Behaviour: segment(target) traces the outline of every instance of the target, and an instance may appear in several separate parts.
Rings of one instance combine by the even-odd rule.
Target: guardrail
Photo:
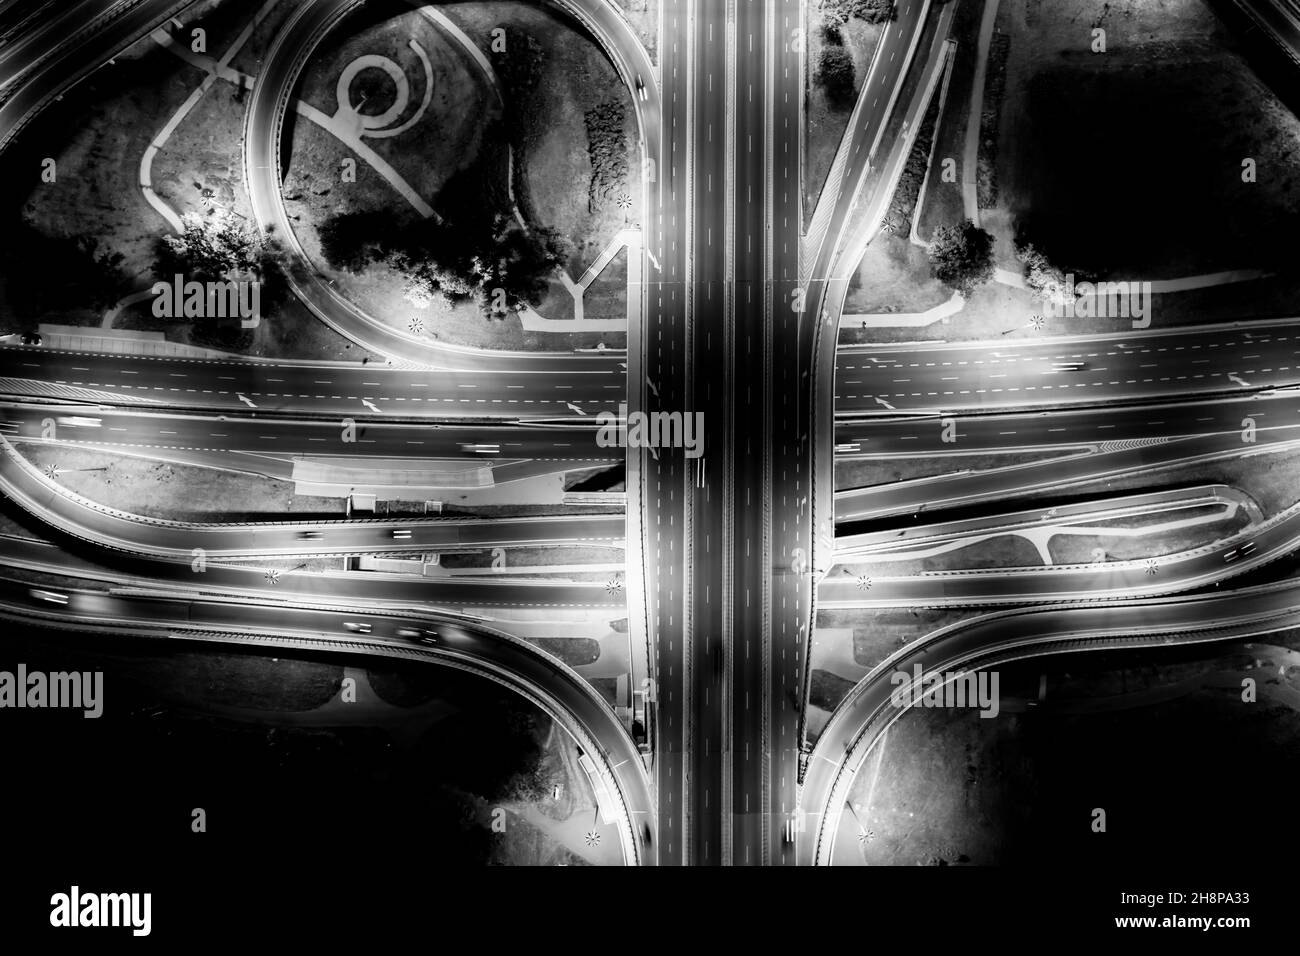
[[[67,80],[54,85],[49,92],[34,103],[24,114],[0,131],[0,152],[8,147],[23,129],[52,102],[59,100],[67,90],[98,69],[103,63],[83,64],[75,69]],[[71,35],[61,38],[57,52],[70,52],[70,46],[83,37],[103,32],[105,27],[132,12],[149,0],[135,0],[124,5],[116,5],[106,13],[83,25]],[[162,14],[149,18],[141,29],[130,34],[126,42],[114,50],[113,55],[117,55],[173,17],[185,11],[200,0],[179,0],[164,9]],[[0,109],[17,95],[25,85],[42,72],[36,68],[56,54],[53,50],[39,58],[32,66],[16,75],[26,81],[12,84],[0,100]]]

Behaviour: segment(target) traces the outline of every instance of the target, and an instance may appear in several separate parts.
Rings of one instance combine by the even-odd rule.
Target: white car
[[[1255,550],[1256,546],[1254,542],[1247,542],[1239,547],[1226,552],[1224,556],[1225,563],[1231,563],[1239,558],[1247,556]]]
[[[643,102],[648,100],[648,93],[640,75],[638,75],[636,79],[636,87],[639,97]]]
[[[66,594],[40,589],[29,589],[29,593],[31,597],[48,602],[63,605],[69,604],[69,598]]]
[[[372,630],[371,624],[362,622],[344,622],[345,629],[354,633],[369,634]]]

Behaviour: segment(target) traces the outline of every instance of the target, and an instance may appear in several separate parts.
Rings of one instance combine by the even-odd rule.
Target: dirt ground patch
[[[1165,0],[1118,0],[1100,8],[1091,2],[1043,3],[1039,0],[1004,0],[999,11],[999,29],[1010,36],[1005,99],[998,139],[996,176],[1001,206],[1060,268],[1098,276],[1140,275],[1152,279],[1268,264],[1282,223],[1300,209],[1300,123],[1258,78],[1236,49],[1234,39],[1206,3]],[[1266,173],[1253,183],[1242,182],[1242,160],[1250,156]],[[1106,30],[1106,53],[1093,54],[1089,48],[1093,26]],[[1000,258],[1006,267],[1009,236],[1001,235]]]
[[[1221,483],[1237,488],[1255,500],[1266,519],[1300,502],[1300,451],[1290,450],[1278,452],[1259,452],[1247,458],[1226,459],[1201,463],[1174,465],[1151,469],[1140,474],[1123,475],[1108,479],[1099,479],[1070,486],[1070,495],[1115,494],[1126,491],[1148,491],[1172,485],[1187,486],[1200,484]],[[1034,499],[1047,498],[1060,493],[1055,491],[1031,492],[1023,497]]]
[[[934,148],[925,186],[925,194],[917,226],[918,236],[928,240],[936,227],[960,222],[964,217],[962,186],[965,141],[974,76],[979,27],[985,0],[957,0],[960,5],[955,13],[951,37],[957,42],[943,110],[936,127]],[[944,163],[948,160],[955,164],[956,182],[944,182],[942,176]]]
[[[642,44],[646,49],[652,62],[658,64],[658,26],[661,0],[615,0],[625,17],[632,26]]]
[[[1177,861],[1181,865],[1241,859],[1242,843],[1231,828],[1205,836],[1196,816],[1202,804],[1188,807],[1179,795],[1194,791],[1232,815],[1253,813],[1249,799],[1214,767],[1198,763],[1193,753],[1208,737],[1265,776],[1261,788],[1285,788],[1286,775],[1296,772],[1295,736],[1300,716],[1276,702],[1241,708],[1237,694],[1212,683],[1215,675],[1244,673],[1241,654],[1228,649],[1197,658],[1195,670],[1205,684],[1186,678],[1176,656],[1154,657],[1120,669],[1102,659],[1047,660],[1038,668],[1002,669],[999,691],[1005,707],[995,719],[981,719],[974,710],[912,709],[898,720],[868,757],[853,784],[845,812],[847,825],[836,845],[836,863],[854,865],[1030,865],[1066,861],[1075,866],[1138,865],[1139,860]],[[1105,807],[1111,818],[1127,821],[1101,842],[1088,824],[1092,807]],[[1035,698],[1039,671],[1046,672],[1048,699],[1032,709],[1008,710],[1009,703]],[[1184,691],[1170,700],[1142,700],[1142,692],[1185,680]],[[1101,692],[1087,683],[1101,670],[1110,672]],[[1154,750],[1148,743],[1157,737],[1168,744]],[[1273,853],[1270,846],[1249,853]],[[1189,842],[1191,832],[1206,837]]]
[[[844,308],[844,315],[884,313],[900,313],[923,312],[942,304],[951,298],[952,290],[932,276],[926,251],[908,240],[882,231],[870,243],[851,281]],[[850,324],[842,328],[841,341],[849,341],[845,336],[849,331],[861,331],[868,341],[880,341],[880,333],[879,329],[853,330]],[[916,329],[901,329],[902,332],[915,333]]]
[[[87,300],[72,302],[57,294],[68,275],[59,275],[68,263],[53,262],[44,276],[16,254],[33,241],[96,239],[101,249],[120,253],[121,295],[133,288],[146,288],[153,280],[156,241],[168,231],[166,224],[146,203],[138,186],[139,160],[158,130],[202,77],[146,38],[118,57],[112,73],[96,73],[39,116],[4,154],[5,181],[9,186],[4,199],[6,247],[0,257],[5,279],[0,285],[0,305],[8,326],[34,330],[41,321],[75,325],[99,325],[103,310]],[[44,183],[38,178],[45,158],[55,160],[56,182]]]
[[[984,454],[905,459],[863,460],[837,460],[835,464],[835,487],[837,491],[947,474],[962,470],[981,471],[1049,460],[1062,455],[1021,453],[1017,454]]]
[[[625,554],[622,549],[590,546],[558,546],[554,547],[512,547],[504,548],[505,563],[502,567],[503,572],[508,572],[510,568],[555,565],[582,564],[614,564],[624,562]],[[476,568],[491,567],[495,558],[491,549],[477,552],[445,555],[441,558],[441,565],[446,568]]]
[[[1152,296],[1153,322],[1165,326],[1291,314],[1300,298],[1300,280],[1278,257],[1286,226],[1300,207],[1300,120],[1259,77],[1241,49],[1239,30],[1226,28],[1206,0],[1130,0],[1102,5],[1086,1],[1001,0],[986,86],[985,117],[998,117],[997,130],[983,130],[979,174],[983,226],[994,234],[997,266],[1019,274],[1022,268],[1013,251],[1017,234],[1033,241],[1059,267],[1082,278],[1159,280],[1232,269],[1274,269],[1278,276],[1246,283]],[[842,341],[969,340],[999,337],[1129,331],[1127,318],[1050,318],[1040,333],[1030,323],[1044,306],[1023,290],[991,283],[979,288],[960,313],[924,328],[844,330]],[[960,44],[922,208],[921,234],[962,217],[960,183],[941,183],[939,165],[946,156],[961,164],[980,3],[963,0],[953,31]],[[867,309],[890,312],[908,271],[917,287],[933,281],[924,258],[880,260],[873,262],[886,292]],[[1106,53],[1090,52],[1094,26],[1106,30]],[[1256,182],[1242,182],[1242,161],[1255,161]],[[892,311],[923,311],[910,303]]]
[[[99,250],[120,253],[121,286],[104,304],[62,308],[59,282],[41,278],[27,266],[0,279],[0,306],[24,328],[42,323],[100,326],[106,308],[120,296],[158,281],[156,245],[171,227],[146,201],[139,185],[141,161],[147,147],[203,78],[203,74],[149,37],[117,56],[111,72],[95,74],[45,111],[5,155],[5,163],[39,168],[40,158],[52,153],[60,173],[56,183],[32,185],[30,176],[5,177],[29,190],[17,214],[25,224],[8,232],[15,240],[24,227],[47,241],[95,239]],[[158,196],[179,214],[204,212],[202,190],[209,189],[220,208],[247,218],[250,211],[242,177],[242,129],[244,104],[232,84],[217,81],[180,124],[154,158],[150,175]],[[261,357],[359,359],[367,355],[322,324],[294,300],[249,335],[239,351]],[[205,29],[208,54],[220,56],[252,14],[247,4],[202,3],[191,10],[178,37],[189,41],[191,29]],[[114,329],[163,331],[169,340],[186,344],[211,345],[194,339],[191,322],[154,318],[147,300],[118,314]],[[252,33],[246,51],[269,44],[277,18],[276,11]],[[43,286],[47,294],[30,296],[32,286]]]
[[[511,23],[536,37],[546,54],[539,89],[539,113],[545,117],[544,127],[526,159],[529,199],[540,225],[556,229],[573,242],[573,252],[568,269],[575,280],[624,226],[641,219],[638,135],[631,94],[597,44],[577,24],[552,10],[510,0],[449,5],[446,12],[487,50],[492,27]],[[628,174],[616,192],[626,195],[632,206],[624,211],[614,201],[588,202],[587,189],[592,173],[585,120],[587,111],[607,103],[622,104],[624,138],[628,146]],[[640,5],[644,0],[623,0],[630,5]]]
[[[215,469],[106,454],[58,445],[23,443],[19,451],[40,468],[58,467],[57,482],[91,500],[134,514],[183,521],[237,521],[241,515],[289,514],[343,516],[346,510],[344,499],[295,495],[292,482]]]
[[[596,104],[613,101],[622,103],[630,172],[640,168],[635,155],[637,136],[630,96],[597,45],[573,23],[557,13],[521,3],[487,1],[441,5],[439,9],[490,59],[495,28],[523,29],[542,45],[542,71],[531,110],[545,119],[522,151],[514,150],[518,210],[531,225],[556,230],[570,241],[569,274],[576,279],[620,229],[640,219],[640,189],[628,181],[621,186],[632,207],[623,210],[613,198],[590,205],[586,187],[592,175],[583,116]],[[380,54],[398,62],[410,85],[412,103],[424,96],[424,68],[410,43],[413,38],[427,52],[434,75],[429,109],[412,128],[395,137],[364,139],[435,209],[457,173],[484,162],[506,194],[512,156],[489,131],[493,124],[505,129],[496,73],[488,74],[459,41],[408,6],[395,1],[364,9],[316,53],[303,77],[302,99],[331,115],[337,108],[337,79],[345,65],[363,54]],[[484,348],[559,350],[604,344],[622,347],[621,333],[526,333],[514,313],[486,319],[473,303],[435,303],[419,309],[402,298],[402,274],[381,263],[354,274],[325,265],[318,229],[330,216],[346,212],[389,212],[399,225],[421,214],[363,161],[356,162],[356,182],[341,182],[340,168],[352,152],[317,125],[299,119],[294,126],[294,158],[285,184],[289,208],[299,218],[298,236],[311,259],[362,308],[402,329],[444,341]],[[555,277],[537,310],[548,319],[573,318],[572,298]],[[362,71],[352,89],[358,103],[367,82],[377,98],[373,112],[387,108],[396,89],[377,71]],[[609,286],[593,302],[594,317],[624,313],[626,292]]]
[[[884,555],[841,565],[833,572],[886,577],[914,576],[932,572],[1001,568],[1039,568],[1044,564],[1035,547],[1028,540],[1016,535],[1002,535],[977,543],[919,559],[900,560]]]
[[[811,218],[853,109],[853,103],[837,104],[830,100],[817,77],[819,59],[828,42],[820,26],[822,19],[819,2],[812,0],[807,4],[806,38],[805,116],[804,183],[804,225],[806,229]],[[884,29],[884,24],[870,24],[855,18],[840,28],[844,48],[851,54],[854,65],[854,96],[859,95],[874,53]]]

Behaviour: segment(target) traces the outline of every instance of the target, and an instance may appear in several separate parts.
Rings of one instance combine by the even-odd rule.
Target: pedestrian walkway
[[[44,346],[51,349],[75,351],[88,351],[127,355],[228,360],[242,358],[230,353],[167,341],[164,333],[42,324],[37,328]]]

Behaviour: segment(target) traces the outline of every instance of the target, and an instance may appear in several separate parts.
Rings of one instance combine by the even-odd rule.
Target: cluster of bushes
[[[917,203],[927,174],[939,113],[939,97],[935,96],[930,104],[920,126],[897,186],[891,199],[890,208],[884,226],[893,235],[900,238],[909,238],[914,217],[918,214]]]
[[[589,211],[593,211],[604,201],[625,185],[629,171],[628,144],[625,129],[625,109],[621,100],[611,100],[586,111],[585,122],[588,141],[588,154],[592,167],[592,174],[589,186]]]
[[[157,245],[157,266],[160,280],[166,281],[177,273],[187,281],[206,281],[253,280],[259,283],[259,314],[261,318],[274,317],[288,296],[288,284],[284,269],[285,254],[279,244],[263,238],[242,218],[214,211],[204,215],[190,213],[182,216],[183,230],[179,235],[162,237]],[[190,333],[196,342],[226,349],[246,347],[251,341],[251,332],[242,328],[240,317],[204,315],[196,318]]]
[[[969,296],[977,286],[991,279],[994,271],[993,248],[993,236],[968,219],[959,224],[937,228],[929,248],[929,258],[934,276],[965,296]]]
[[[525,229],[507,213],[500,187],[492,187],[500,174],[490,166],[495,150],[484,148],[480,161],[453,177],[439,195],[440,218],[395,223],[390,214],[377,212],[351,212],[336,214],[324,222],[320,232],[324,257],[332,267],[358,273],[371,262],[383,262],[407,274],[404,290],[407,299],[418,306],[474,301],[486,316],[500,316],[525,304],[539,305],[552,273],[567,257],[566,242],[551,229]]]
[[[824,20],[835,24],[846,24],[852,19],[860,19],[868,23],[880,23],[894,19],[895,13],[894,0],[823,0],[821,7]]]
[[[849,51],[842,45],[827,44],[823,47],[819,56],[817,70],[817,80],[823,87],[830,102],[838,106],[851,105],[854,101],[855,68],[853,59]]]

